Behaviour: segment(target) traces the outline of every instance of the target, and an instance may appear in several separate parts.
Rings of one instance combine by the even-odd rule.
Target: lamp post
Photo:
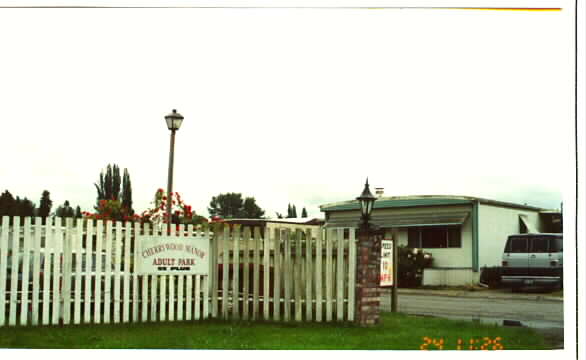
[[[377,324],[380,320],[380,249],[381,243],[379,234],[373,231],[375,227],[369,223],[370,217],[376,197],[370,191],[367,178],[364,189],[361,195],[355,199],[359,201],[361,213],[361,222],[358,233],[358,237],[356,257],[355,320],[359,326],[372,326]]]
[[[172,195],[173,172],[174,153],[175,133],[180,127],[184,118],[181,114],[177,113],[177,112],[174,108],[171,113],[164,117],[167,124],[168,129],[171,130],[170,144],[169,163],[168,174],[167,197],[167,204],[166,213],[168,221],[169,227],[171,222],[171,210],[172,200],[171,193]]]
[[[370,216],[373,209],[373,205],[377,198],[370,192],[368,181],[367,177],[364,189],[361,195],[355,199],[360,202],[361,216],[362,221],[361,226],[367,229],[370,227],[369,222]]]

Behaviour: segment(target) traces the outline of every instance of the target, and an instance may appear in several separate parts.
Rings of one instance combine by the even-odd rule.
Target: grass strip
[[[480,348],[487,338],[493,340],[500,337],[499,343],[506,349],[547,349],[551,348],[543,336],[528,328],[513,328],[436,318],[411,316],[400,314],[382,313],[382,324],[369,328],[362,328],[350,323],[257,322],[211,320],[192,322],[137,323],[132,324],[20,327],[0,327],[0,348],[59,349],[180,349],[267,350],[419,350],[423,343],[432,341],[425,338],[436,340],[426,347],[430,350],[436,350],[443,338],[443,350],[457,350],[459,338],[462,350],[468,350],[472,339],[474,347]],[[493,344],[487,346],[492,350]]]

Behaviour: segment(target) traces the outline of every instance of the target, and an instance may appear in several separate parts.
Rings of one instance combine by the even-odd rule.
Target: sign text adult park
[[[203,237],[138,236],[135,263],[138,274],[149,275],[192,275],[196,274],[201,275],[208,275],[209,271],[209,240]]]

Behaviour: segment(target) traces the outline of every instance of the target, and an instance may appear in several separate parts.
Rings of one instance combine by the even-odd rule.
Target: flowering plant
[[[98,201],[98,206],[95,213],[85,212],[81,212],[85,219],[101,220],[122,221],[135,221],[140,220],[140,215],[131,215],[129,209],[126,207],[122,206],[121,201],[115,199],[107,200],[103,199]]]
[[[196,215],[191,206],[184,203],[184,202],[178,192],[171,193],[171,199],[168,199],[162,188],[159,188],[155,194],[154,201],[152,202],[153,208],[144,211],[141,215],[142,221],[154,223],[153,225],[158,226],[169,223],[180,224],[199,224],[208,220],[203,217]],[[166,213],[167,205],[170,200],[171,204],[171,219],[168,218],[168,214]]]

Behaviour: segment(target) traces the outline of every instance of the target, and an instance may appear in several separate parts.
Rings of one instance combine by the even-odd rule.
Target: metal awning
[[[519,218],[529,233],[537,233],[540,232],[536,230],[529,222],[527,218],[527,215],[521,214],[520,213]]]
[[[453,212],[419,212],[411,214],[382,215],[378,214],[373,214],[370,222],[382,228],[391,228],[427,226],[438,226],[461,225],[465,222],[471,211],[455,211]],[[351,214],[351,216],[338,216],[327,220],[325,227],[358,227],[360,220],[358,214]]]

